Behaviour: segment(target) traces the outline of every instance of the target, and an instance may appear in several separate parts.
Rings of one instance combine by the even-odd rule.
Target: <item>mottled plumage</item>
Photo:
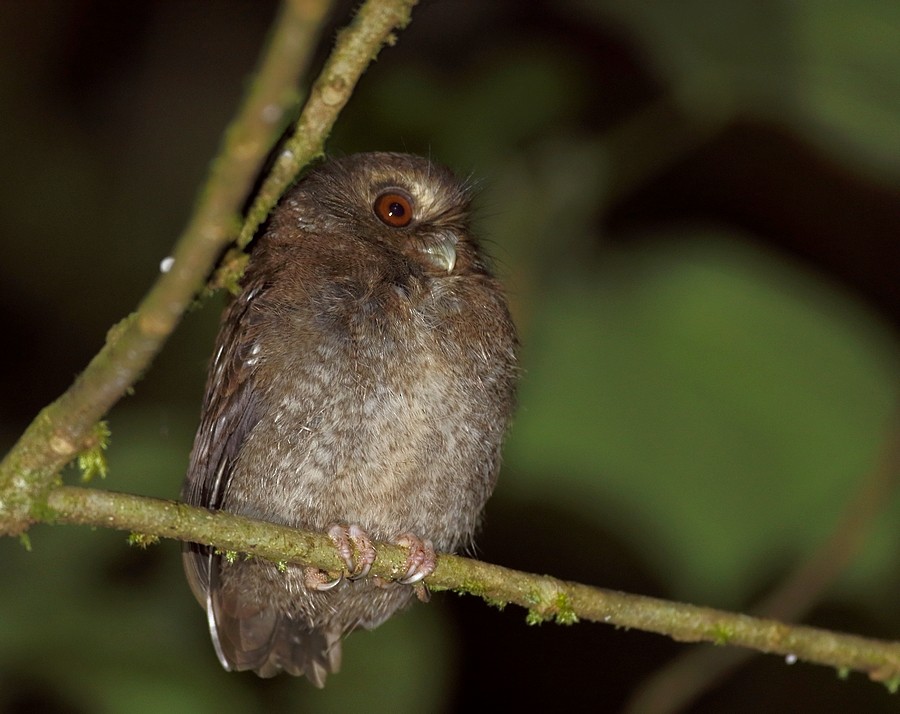
[[[448,171],[416,156],[372,152],[329,161],[310,172],[286,195],[253,246],[241,291],[224,313],[207,384],[202,414],[183,491],[186,502],[301,528],[325,531],[333,524],[357,524],[373,539],[391,541],[408,532],[432,541],[436,550],[448,552],[469,545],[498,474],[501,443],[514,405],[517,339],[503,295],[469,231],[469,191]],[[203,547],[192,545],[185,550],[185,569],[193,591],[207,611],[213,640],[223,667],[271,676],[281,671],[305,675],[319,687],[340,664],[340,637],[357,627],[374,628],[410,601],[414,594],[410,585],[347,578],[327,592],[310,589],[300,566],[281,571],[260,559],[229,564]]]

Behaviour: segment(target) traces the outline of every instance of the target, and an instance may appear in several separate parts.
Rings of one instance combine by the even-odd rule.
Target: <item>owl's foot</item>
[[[407,569],[403,575],[397,579],[401,584],[416,584],[433,572],[436,564],[436,556],[432,542],[426,539],[422,539],[411,533],[404,533],[397,540],[397,544],[409,549],[409,555],[405,564]]]
[[[369,572],[376,556],[375,550],[366,532],[359,526],[354,524],[348,527],[338,524],[329,527],[328,533],[337,548],[339,556],[347,567],[349,580],[363,579]]]
[[[334,579],[328,580],[328,572],[311,566],[304,568],[304,584],[308,589],[318,591],[326,591],[330,590],[339,584],[343,579],[343,574]]]

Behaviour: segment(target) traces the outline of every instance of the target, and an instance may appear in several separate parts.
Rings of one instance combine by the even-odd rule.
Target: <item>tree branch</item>
[[[175,502],[59,485],[58,472],[79,453],[101,447],[105,432],[94,425],[143,373],[205,283],[225,248],[239,235],[239,246],[244,246],[301,168],[322,152],[326,137],[364,70],[397,28],[407,25],[415,0],[367,0],[349,27],[339,35],[334,52],[314,85],[295,132],[276,162],[239,233],[239,213],[263,161],[280,132],[283,119],[299,97],[298,82],[309,61],[317,32],[329,4],[324,0],[286,0],[256,78],[225,139],[189,222],[174,248],[172,268],[163,274],[134,312],[109,331],[106,344],[66,393],[42,411],[0,465],[0,534],[19,534],[35,521],[101,526],[139,532],[138,543],[162,537],[209,544],[221,549],[287,563],[310,564],[336,573],[342,567],[331,541],[323,534],[306,533],[221,512],[215,513]],[[527,609],[530,624],[550,620],[566,625],[582,619],[669,635],[677,640],[727,643],[861,672],[895,687],[900,683],[900,643],[885,642],[585,586],[444,554],[427,582],[432,587],[477,594],[496,606],[514,603]],[[404,570],[405,550],[381,543],[372,573],[389,579]]]
[[[834,667],[842,672],[859,671],[895,689],[900,683],[900,643],[876,640],[681,603],[596,588],[543,575],[531,574],[458,556],[439,555],[435,572],[424,581],[433,589],[447,589],[477,595],[499,608],[512,603],[528,609],[527,620],[531,625],[550,620],[563,625],[585,620],[667,635],[679,641],[735,645]],[[213,512],[180,503],[105,491],[63,486],[49,492],[44,517],[51,522],[139,531],[141,543],[158,536],[211,545],[223,551],[248,554],[279,562],[319,567],[336,574],[343,568],[331,540],[324,534],[300,531],[223,512]],[[394,545],[378,543],[372,574],[391,579],[405,571],[406,550]]]
[[[310,161],[322,155],[324,148],[323,138],[328,136],[340,112],[347,103],[360,76],[384,44],[393,44],[396,40],[393,30],[406,28],[410,20],[412,8],[419,0],[370,0],[359,9],[351,24],[339,33],[336,45],[341,49],[332,53],[311,90],[310,95],[294,131],[284,146],[250,208],[238,241],[239,248],[245,247],[289,185]]]
[[[326,0],[286,0],[256,77],[234,122],[230,126],[193,213],[174,250],[172,268],[163,273],[136,310],[109,331],[105,345],[67,391],[39,414],[0,464],[0,535],[22,533],[34,519],[30,511],[54,484],[61,469],[78,454],[97,445],[95,425],[141,376],[205,283],[220,255],[237,236],[240,211],[261,164],[279,134],[281,117],[296,103],[298,80],[307,67],[321,22],[329,5]],[[406,25],[415,0],[368,0],[360,10],[354,23],[339,35],[335,48],[297,127],[304,135],[293,142],[290,161],[276,164],[277,181],[269,181],[267,198],[254,214],[258,223],[260,210],[268,211],[277,199],[273,192],[284,188],[297,170],[321,152],[327,134],[365,69],[397,26]]]
[[[791,620],[799,619],[815,604],[823,592],[852,561],[861,549],[879,515],[892,500],[900,486],[900,408],[895,408],[887,430],[880,456],[875,466],[862,478],[856,494],[847,504],[831,533],[815,552],[753,608],[752,612],[761,617]],[[697,648],[684,653],[653,674],[636,690],[623,711],[627,714],[671,714],[684,710],[704,692],[747,662],[756,653],[746,650],[717,651],[710,648]]]

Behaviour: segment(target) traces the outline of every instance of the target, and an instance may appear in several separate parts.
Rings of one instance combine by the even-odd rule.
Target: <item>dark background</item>
[[[482,181],[479,227],[510,295],[524,343],[521,402],[496,496],[489,506],[478,554],[486,560],[608,587],[731,609],[746,609],[803,560],[831,532],[843,506],[876,465],[898,402],[900,287],[900,6],[893,0],[747,0],[498,2],[423,2],[396,47],[386,49],[364,79],[328,145],[333,153],[387,148],[424,153]],[[0,3],[0,311],[5,349],[0,350],[0,446],[7,449],[40,408],[64,390],[101,345],[107,328],[135,307],[184,224],[224,129],[254,67],[276,7],[271,2],[10,2]],[[38,525],[29,553],[14,540],[0,541],[0,712],[253,712],[289,710],[452,711],[492,705],[521,709],[619,711],[649,673],[689,648],[663,638],[591,624],[528,627],[519,608],[497,611],[472,598],[441,594],[373,633],[354,634],[346,644],[344,670],[320,693],[302,681],[223,673],[216,662],[202,614],[183,583],[177,543],[130,549],[121,533]],[[187,462],[220,301],[189,314],[136,392],[112,411],[109,488],[176,498]],[[896,712],[898,699],[856,673],[844,681],[827,669],[761,656],[692,705],[695,712]],[[900,639],[900,501],[884,501],[858,559],[823,595],[807,622],[881,638]],[[348,2],[334,16],[341,25],[349,15]]]

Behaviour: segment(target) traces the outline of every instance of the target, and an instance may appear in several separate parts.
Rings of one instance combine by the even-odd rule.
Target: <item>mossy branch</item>
[[[285,189],[305,165],[322,153],[325,139],[363,71],[397,29],[408,23],[414,0],[367,0],[352,23],[338,37],[335,50],[313,87],[298,124],[240,229],[240,212],[263,161],[300,96],[299,81],[307,67],[322,20],[330,5],[326,0],[286,0],[257,75],[213,165],[190,220],[173,251],[173,265],[159,279],[135,311],[110,330],[106,344],[66,393],[42,411],[0,465],[0,534],[21,534],[35,521],[109,527],[133,532],[132,542],[147,545],[159,536],[209,544],[225,551],[246,553],[280,562],[310,564],[336,573],[342,566],[328,537],[169,501],[60,485],[58,473],[74,457],[86,453],[88,470],[102,473],[104,428],[96,426],[110,408],[138,380],[208,280],[217,262],[232,241],[244,246]],[[895,688],[900,682],[900,643],[891,643],[591,587],[444,554],[427,582],[434,589],[447,589],[479,595],[494,605],[517,604],[527,609],[529,623],[548,621],[566,624],[587,620],[664,634],[679,640],[731,644],[832,666],[841,671],[858,670]],[[380,543],[373,573],[390,579],[403,569],[406,553],[396,546]],[[227,284],[241,268],[237,259],[226,262],[221,283]]]
[[[66,392],[39,414],[0,464],[0,535],[22,533],[34,519],[31,510],[57,481],[60,470],[76,456],[94,446],[95,425],[143,374],[206,282],[222,253],[238,236],[242,208],[267,155],[283,129],[283,118],[298,103],[300,79],[307,69],[323,19],[331,4],[325,0],[287,0],[282,8],[256,76],[214,162],[189,222],[174,248],[172,265],[156,282],[135,311],[110,330],[104,346]],[[303,139],[294,141],[290,166],[277,164],[278,186],[286,186],[291,176],[321,152],[326,136],[366,67],[398,26],[407,24],[415,0],[369,0],[360,9],[356,20],[339,36],[330,59],[299,121]],[[266,195],[265,212],[277,201],[272,188]]]
[[[800,619],[818,602],[820,595],[855,559],[888,504],[892,503],[900,488],[900,408],[899,404],[888,423],[880,455],[874,467],[860,480],[856,494],[845,504],[843,512],[829,535],[807,559],[791,572],[764,598],[750,611],[758,617],[791,621]],[[748,661],[755,653],[745,649],[720,650],[706,647],[689,649],[649,676],[633,693],[623,710],[623,714],[673,714],[685,710],[705,692]]]
[[[340,112],[347,103],[359,77],[374,59],[384,44],[395,43],[394,29],[404,29],[410,20],[412,8],[418,0],[381,0],[367,2],[361,6],[351,24],[339,33],[337,43],[342,51],[332,53],[312,87],[308,100],[294,130],[276,159],[249,211],[238,241],[239,248],[245,247],[286,189],[309,162],[324,153],[323,138],[328,136]]]
[[[439,555],[435,572],[424,581],[433,589],[448,589],[480,596],[495,607],[513,603],[528,609],[527,621],[532,624],[549,621],[567,625],[584,620],[667,635],[678,641],[735,645],[833,667],[840,672],[859,671],[895,689],[900,683],[900,642],[887,642],[686,604],[602,589],[511,569],[457,556]],[[64,485],[50,492],[43,515],[48,522],[97,526],[140,532],[143,541],[154,536],[209,544],[223,551],[244,553],[278,562],[313,565],[337,574],[343,568],[332,541],[324,534],[301,531],[222,512],[213,512],[181,503]],[[405,570],[406,551],[394,544],[375,544],[378,554],[371,573],[385,578],[394,578]]]

